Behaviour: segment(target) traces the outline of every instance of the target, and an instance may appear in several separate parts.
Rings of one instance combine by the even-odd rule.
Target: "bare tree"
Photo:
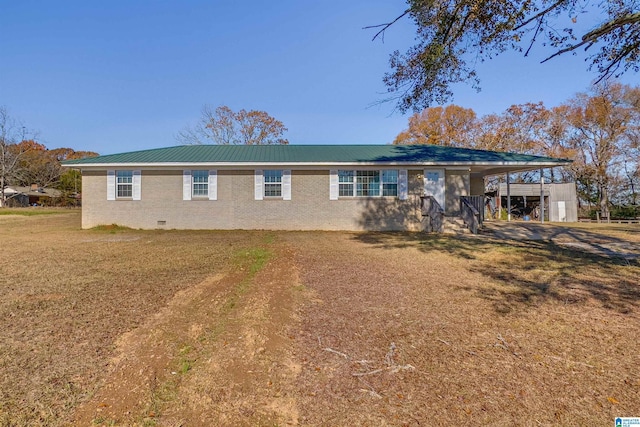
[[[18,171],[20,160],[29,149],[27,146],[18,144],[27,139],[29,133],[25,127],[11,118],[5,107],[0,107],[0,207],[4,207],[6,200],[5,188],[14,180]]]
[[[183,144],[201,144],[212,143],[222,145],[261,145],[288,144],[288,140],[281,137],[288,130],[281,121],[277,120],[264,111],[253,110],[247,111],[243,109],[237,112],[232,111],[228,106],[220,106],[214,109],[207,104],[202,110],[201,117],[195,126],[187,127],[178,133],[176,139]]]
[[[601,84],[593,87],[591,93],[580,93],[569,102],[568,120],[572,129],[572,145],[579,152],[578,156],[584,160],[584,164],[597,192],[599,208],[603,216],[609,216],[609,207],[612,188],[615,183],[620,181],[625,162],[631,162],[637,165],[638,159],[628,156],[631,141],[640,129],[640,111],[628,104],[626,95],[634,90],[628,86],[617,84]]]

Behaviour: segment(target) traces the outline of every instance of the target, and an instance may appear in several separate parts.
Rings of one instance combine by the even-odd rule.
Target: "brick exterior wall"
[[[485,187],[484,178],[480,177],[473,177],[471,178],[470,187],[470,195],[484,195],[485,191]]]
[[[292,170],[292,196],[290,201],[278,199],[254,200],[254,170],[232,170],[218,169],[217,200],[193,200],[183,201],[182,170],[143,170],[141,177],[141,201],[123,200],[107,201],[107,182],[106,171],[83,171],[83,193],[82,228],[90,228],[100,225],[115,224],[140,229],[261,229],[284,230],[421,230],[420,197],[423,193],[422,170],[408,170],[408,199],[404,201],[394,197],[356,198],[341,198],[337,200],[330,200],[329,170]],[[447,199],[457,197],[451,191],[468,194],[469,178],[460,171],[453,171],[446,179]]]
[[[468,170],[454,170],[445,170],[445,215],[450,216],[456,216],[460,214],[459,196],[466,196],[470,195],[470,176]]]

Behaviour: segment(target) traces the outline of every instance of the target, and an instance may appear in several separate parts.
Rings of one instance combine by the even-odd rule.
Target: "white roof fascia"
[[[548,162],[475,162],[471,161],[469,162],[167,162],[145,163],[98,163],[76,164],[62,165],[65,167],[75,169],[102,169],[143,168],[147,169],[190,168],[198,167],[207,168],[232,168],[236,169],[243,168],[251,169],[256,168],[293,167],[301,169],[308,168],[362,167],[375,166],[396,166],[409,167],[413,166],[417,167],[432,166],[446,167],[491,166],[541,167],[551,167],[562,166],[564,163]]]

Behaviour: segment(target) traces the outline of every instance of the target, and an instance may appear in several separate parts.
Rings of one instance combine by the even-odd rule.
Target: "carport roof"
[[[510,153],[431,145],[184,145],[179,146],[115,154],[66,161],[62,164],[69,167],[89,168],[147,166],[173,166],[177,167],[220,166],[260,166],[271,167],[279,165],[318,166],[368,165],[443,166],[469,166],[472,172],[480,173],[487,170],[496,170],[500,173],[507,171],[559,166],[570,163],[569,160],[523,154]]]

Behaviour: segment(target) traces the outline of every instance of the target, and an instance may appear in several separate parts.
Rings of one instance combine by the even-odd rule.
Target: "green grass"
[[[5,215],[35,216],[46,215],[50,215],[71,213],[76,211],[68,209],[44,208],[39,207],[27,208],[10,208],[4,207],[0,209],[0,216]]]
[[[177,372],[182,375],[186,374],[188,372],[192,369],[193,363],[196,360],[192,358],[194,357],[189,357],[189,354],[193,351],[193,347],[189,345],[185,345],[180,349],[179,353],[180,359],[178,364],[178,368]]]
[[[243,269],[248,269],[248,275],[236,288],[236,292],[239,296],[245,293],[254,277],[264,266],[268,261],[271,256],[271,252],[267,249],[258,247],[243,251],[237,253],[234,261],[236,265]]]
[[[174,400],[178,394],[179,378],[172,377],[158,384],[152,385],[151,401],[148,405],[144,415],[138,418],[138,424],[144,426],[153,426],[157,425],[157,417],[161,416],[162,409],[166,403]]]
[[[250,275],[251,280],[255,274],[261,270],[268,261],[271,256],[271,252],[264,248],[256,248],[248,251],[247,255],[250,260],[250,265],[249,269]]]
[[[116,420],[106,418],[102,417],[98,417],[93,420],[93,424],[97,425],[106,426],[114,426],[117,424]]]
[[[261,270],[271,257],[272,252],[265,248],[258,247],[245,250],[238,251],[233,258],[233,262],[237,269],[242,270],[248,270],[248,274],[246,278],[236,285],[233,293],[227,300],[223,306],[224,314],[228,313],[235,307],[241,296],[245,294],[249,289],[252,283],[254,276]]]
[[[109,233],[114,234],[118,232],[122,232],[130,230],[132,230],[131,228],[115,224],[112,224],[108,225],[101,225],[91,228],[92,231],[104,232],[108,232]]]

